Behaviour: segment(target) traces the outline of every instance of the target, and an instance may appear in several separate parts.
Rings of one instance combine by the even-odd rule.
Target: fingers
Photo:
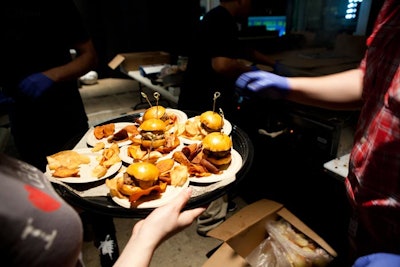
[[[201,208],[197,208],[189,210],[183,211],[180,216],[180,218],[181,222],[185,225],[189,225],[199,216],[207,209],[203,207],[199,207]]]
[[[182,210],[187,203],[191,196],[192,192],[192,188],[188,187],[189,188],[185,188],[177,197],[176,200],[172,202],[180,210]]]

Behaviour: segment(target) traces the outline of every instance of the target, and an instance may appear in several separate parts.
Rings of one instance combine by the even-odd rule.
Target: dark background
[[[173,55],[183,55],[187,53],[188,44],[201,15],[205,12],[200,0],[148,0],[144,1],[116,0],[112,1],[104,0],[74,0],[81,12],[93,38],[100,57],[100,64],[97,70],[100,77],[106,77],[118,75],[118,73],[109,69],[107,63],[118,53],[160,50],[169,52]],[[267,15],[287,15],[287,34],[298,31],[307,31],[316,32],[319,44],[327,46],[331,45],[337,33],[345,31],[351,33],[355,27],[355,21],[344,21],[343,16],[345,0],[277,0],[273,1],[267,0],[254,0],[252,15],[262,16]],[[383,0],[372,0],[372,7],[369,16],[372,23]],[[282,41],[268,46],[268,50],[273,50],[295,46],[293,45],[282,45]],[[293,43],[297,39],[287,38],[289,43]]]

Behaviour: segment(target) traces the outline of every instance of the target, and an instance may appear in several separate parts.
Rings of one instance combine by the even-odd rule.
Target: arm
[[[55,67],[45,71],[42,73],[55,82],[71,80],[76,79],[85,74],[97,66],[98,62],[97,54],[91,39],[84,42],[76,44],[74,48],[77,52],[77,55],[75,59],[64,65]]]
[[[251,58],[254,62],[254,63],[259,64],[268,65],[266,66],[274,67],[276,63],[276,61],[272,59],[268,56],[256,50],[252,50],[250,53]]]
[[[182,208],[185,206],[191,195],[191,189],[189,188],[184,190],[175,200],[163,206],[156,209],[143,220],[140,221],[135,224],[132,234],[121,255],[114,266],[149,266],[151,259],[156,248],[164,241],[173,235],[179,232],[190,225],[201,213],[205,211],[205,208],[198,208],[190,210],[182,211]]]
[[[214,70],[216,72],[227,78],[234,79],[235,79],[240,75],[243,73],[248,72],[253,70],[251,65],[247,65],[242,61],[237,59],[225,57],[215,57],[213,58],[212,59],[212,67]]]
[[[363,73],[361,69],[354,69],[339,73],[317,77],[294,77],[288,78],[263,71],[259,71],[244,73],[237,79],[236,84],[239,91],[244,94],[248,92],[255,93],[259,95],[284,95],[288,100],[302,104],[324,108],[341,110],[350,109],[360,109],[362,102],[362,93]]]
[[[360,69],[355,69],[347,71],[339,73],[318,77],[298,77],[288,78],[289,87],[291,88],[287,96],[287,99],[298,103],[332,109],[357,109],[361,107],[362,103],[361,97],[362,95],[362,86],[363,74]]]
[[[21,81],[19,85],[22,93],[27,96],[33,98],[39,97],[56,82],[58,82],[76,79],[89,71],[96,66],[98,61],[96,52],[92,41],[89,39],[85,41],[77,44],[72,48],[75,48],[77,52],[77,56],[75,59],[64,65],[54,67],[43,72],[32,74]]]

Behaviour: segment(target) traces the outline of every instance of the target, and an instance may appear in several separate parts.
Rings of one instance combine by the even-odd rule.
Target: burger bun
[[[143,121],[154,118],[164,120],[166,113],[166,109],[162,106],[156,105],[158,106],[153,106],[149,108],[144,112],[143,117]]]
[[[216,112],[212,111],[205,111],[207,112],[203,112],[200,116],[200,122],[202,127],[208,132],[216,132],[221,131],[222,128],[224,124],[224,121],[222,116]]]
[[[140,188],[145,189],[153,185],[158,179],[160,172],[159,174],[159,169],[153,164],[149,162],[136,162],[129,165],[126,171],[130,176],[134,177],[139,184]]]
[[[214,133],[210,133],[204,137],[203,141],[202,139],[203,148],[211,151],[212,152],[217,152],[226,151],[230,150],[232,146],[232,142],[231,138],[227,135],[221,132],[212,132]]]
[[[160,119],[152,118],[150,119],[144,120],[140,125],[141,130],[148,131],[166,131],[166,126],[165,122]]]
[[[232,158],[231,154],[232,142],[231,138],[227,135],[221,132],[213,132],[206,135],[202,142],[203,148],[203,158],[207,160],[214,165],[219,168],[221,168],[225,165],[229,164],[231,162]]]

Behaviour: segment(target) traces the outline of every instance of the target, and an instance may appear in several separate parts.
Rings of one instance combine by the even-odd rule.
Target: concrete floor
[[[282,203],[308,225],[318,233],[340,253],[346,246],[345,241],[346,225],[343,218],[347,204],[343,185],[324,174],[311,168],[308,159],[300,160],[304,155],[292,149],[290,139],[285,138],[269,139],[261,136],[252,141],[265,150],[257,149],[262,154],[255,154],[253,165],[260,166],[261,170],[254,170],[248,174],[247,182],[240,186],[240,195],[234,199],[238,206],[238,210],[261,198],[268,198]],[[110,78],[99,80],[97,84],[83,86],[80,90],[84,102],[90,125],[95,125],[109,119],[132,111],[132,107],[140,102],[137,82],[129,79],[115,79]],[[196,231],[196,222],[188,228],[169,239],[156,250],[150,267],[168,267],[183,266],[193,267],[202,266],[207,259],[206,254],[220,244],[220,241],[212,238],[199,236]],[[117,234],[119,249],[123,249],[137,220],[124,218],[114,218]],[[12,138],[7,127],[7,118],[0,115],[0,150],[13,154]],[[100,263],[97,249],[93,245],[92,241],[86,241],[83,246],[83,257],[86,267],[99,267]],[[257,184],[264,184],[268,178],[268,187],[253,186]],[[334,266],[345,266],[338,261]],[[228,217],[234,214],[229,212]]]
[[[80,90],[88,117],[91,126],[126,113],[132,112],[132,108],[140,102],[137,82],[129,79],[120,79],[109,78],[105,79],[100,79],[95,85],[83,85]],[[202,266],[207,259],[206,254],[220,244],[220,241],[209,237],[203,237],[197,234],[195,222],[190,227],[177,234],[165,242],[156,250],[152,261],[150,267],[171,267],[180,266],[195,267]],[[131,234],[133,226],[137,221],[137,219],[120,218],[114,218],[119,248],[121,253]],[[0,149],[11,155],[17,156],[8,127],[4,127],[8,122],[8,117],[0,114],[0,134]],[[83,245],[83,259],[86,267],[100,267],[99,254],[92,241],[85,241]],[[246,205],[246,201],[238,197],[233,200],[238,204],[238,210]],[[232,215],[234,213],[229,213],[228,217]]]
[[[89,119],[91,126],[113,117],[132,111],[132,107],[140,102],[138,90],[138,85],[135,81],[122,79],[101,79],[97,84],[82,86],[81,93]],[[203,237],[197,234],[196,229],[196,222],[188,228],[172,237],[161,245],[156,251],[150,266],[153,267],[169,267],[182,266],[193,267],[202,266],[207,259],[207,253],[222,242],[213,238]],[[122,251],[130,236],[132,228],[137,221],[136,219],[118,218],[114,218],[117,234],[119,248]],[[100,266],[98,252],[91,241],[84,242],[83,251],[83,257],[86,267],[96,267]],[[247,203],[242,199],[238,197],[234,199],[238,205],[238,209],[244,207]],[[228,213],[229,216],[234,213]]]

